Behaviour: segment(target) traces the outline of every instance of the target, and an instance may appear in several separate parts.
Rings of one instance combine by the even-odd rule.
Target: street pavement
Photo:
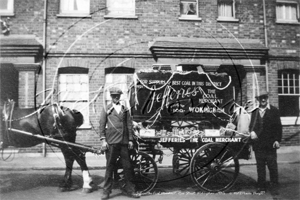
[[[81,191],[82,180],[80,170],[78,164],[74,164],[73,181],[77,187],[74,191],[63,193],[57,191],[57,187],[63,176],[65,167],[63,158],[61,153],[49,153],[46,158],[39,154],[25,154],[17,153],[12,155],[6,161],[0,160],[0,186],[0,200],[37,199],[49,200],[54,199],[72,200],[99,199],[102,192],[101,185],[103,182],[105,170],[105,159],[104,155],[87,154],[87,163],[89,167],[91,175],[97,188],[93,193],[87,194],[83,194]],[[159,172],[159,180],[153,191],[147,195],[141,197],[142,200],[158,199],[165,200],[170,199],[174,200],[191,199],[221,200],[238,199],[274,199],[278,200],[291,199],[300,199],[300,150],[299,146],[290,146],[286,147],[281,147],[278,151],[279,177],[280,177],[281,187],[278,194],[274,194],[269,191],[264,194],[255,194],[256,168],[253,153],[251,159],[247,160],[240,160],[240,175],[235,185],[229,193],[220,193],[214,194],[201,192],[194,185],[190,177],[182,178],[178,177],[172,173],[172,152],[168,150],[164,150],[164,158],[161,164],[158,164]],[[131,199],[120,194],[122,193],[117,189],[112,192],[112,199],[116,200],[125,199]],[[10,154],[4,154],[3,157],[7,157]]]
[[[6,162],[2,159],[0,161],[0,171],[7,170],[64,170],[65,168],[64,159],[61,152],[52,153],[48,153],[45,158],[41,153],[33,153],[29,154],[23,153],[13,153],[12,150],[7,150],[5,154],[2,155],[2,158],[6,158]],[[300,146],[283,146],[277,151],[278,157],[278,163],[296,163],[300,162]],[[89,153],[86,154],[86,159],[89,169],[104,169],[106,164],[106,160],[104,155],[100,155]],[[158,168],[172,167],[172,157],[173,155],[171,151],[165,148],[162,164],[158,163]],[[255,159],[253,151],[249,160],[239,159],[240,166],[247,165],[255,165]],[[78,169],[79,165],[74,161],[74,169]]]
[[[223,200],[231,200],[235,199],[250,200],[296,200],[300,199],[299,189],[300,163],[288,164],[279,164],[279,176],[281,185],[276,194],[270,190],[265,193],[255,193],[256,165],[246,165],[241,167],[239,176],[234,186],[228,192],[208,193],[201,191],[194,185],[189,176],[187,177],[179,177],[172,173],[172,168],[159,168],[158,181],[154,189],[150,192],[142,196],[140,200],[183,200],[187,199]],[[0,187],[0,200],[51,200],[55,199],[64,200],[99,200],[102,193],[101,187],[103,183],[105,171],[104,169],[90,170],[91,175],[95,184],[95,190],[91,193],[86,194],[82,192],[82,176],[80,170],[75,169],[72,176],[74,189],[68,192],[58,192],[58,186],[63,177],[64,170],[37,170],[15,171],[0,171],[0,179],[3,183]],[[113,188],[111,196],[111,200],[129,200],[130,198],[123,195],[119,188]]]

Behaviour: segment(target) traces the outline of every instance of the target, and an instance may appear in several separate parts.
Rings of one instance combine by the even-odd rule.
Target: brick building
[[[122,87],[131,81],[132,74],[136,71],[152,69],[153,65],[173,67],[181,63],[202,64],[206,72],[213,72],[222,64],[234,66],[243,65],[247,73],[242,83],[241,103],[254,99],[254,94],[258,87],[266,87],[270,93],[270,103],[280,109],[282,122],[284,126],[283,145],[299,145],[300,124],[299,113],[300,104],[299,61],[300,32],[299,11],[300,0],[131,0],[20,0],[0,0],[1,5],[0,10],[2,23],[1,48],[1,76],[10,75],[7,69],[14,68],[18,77],[6,84],[18,85],[18,89],[8,94],[3,88],[1,92],[1,101],[13,97],[20,107],[32,107],[41,103],[49,94],[51,88],[55,88],[54,100],[72,107],[77,101],[76,107],[80,109],[85,117],[85,123],[78,132],[77,142],[95,146],[99,145],[98,127],[99,111],[108,95],[103,92],[96,98],[102,86],[117,83]],[[24,151],[41,152],[41,145]],[[5,20],[9,26],[9,35],[5,24]]]

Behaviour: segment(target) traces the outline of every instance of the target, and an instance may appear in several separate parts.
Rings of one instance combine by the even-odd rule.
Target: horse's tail
[[[73,109],[71,113],[72,113],[73,116],[75,121],[76,127],[80,127],[83,123],[84,122],[84,118],[82,114],[82,113],[75,109]]]

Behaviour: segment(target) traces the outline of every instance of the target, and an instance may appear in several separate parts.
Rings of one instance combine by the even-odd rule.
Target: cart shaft
[[[47,137],[40,135],[36,135],[29,132],[16,129],[10,128],[7,129],[10,131],[12,131],[18,133],[23,134],[34,137],[40,139],[45,140],[47,142],[51,142],[60,144],[67,145],[74,147],[79,148],[88,152],[97,153],[99,152],[99,150],[93,147],[81,144],[75,143],[73,143],[56,139]]]

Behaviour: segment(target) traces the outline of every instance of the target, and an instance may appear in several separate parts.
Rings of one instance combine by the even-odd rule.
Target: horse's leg
[[[60,191],[62,192],[66,191],[70,191],[72,186],[72,172],[74,160],[75,159],[73,155],[72,150],[68,149],[68,147],[64,148],[61,148],[62,153],[63,153],[66,165],[65,175],[64,176],[64,180],[60,183],[59,188]]]
[[[85,153],[81,152],[79,149],[73,148],[73,152],[75,157],[75,159],[79,165],[82,171],[83,181],[83,190],[81,190],[85,193],[89,193],[93,191],[93,189],[92,184],[93,186],[93,181],[89,173],[88,168],[86,162],[86,160]]]

